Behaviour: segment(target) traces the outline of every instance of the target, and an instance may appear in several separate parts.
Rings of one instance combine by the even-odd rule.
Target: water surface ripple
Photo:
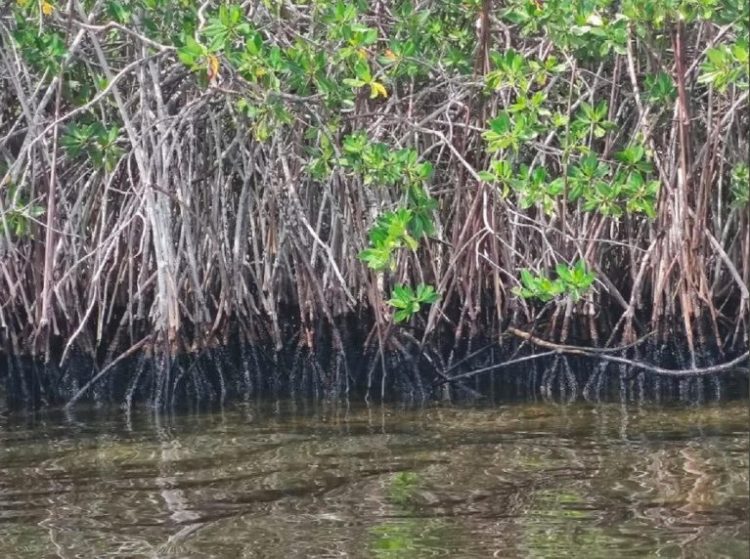
[[[71,416],[55,415],[0,417],[0,557],[24,559],[89,557],[154,558],[446,558],[749,557],[748,478],[749,423],[747,401],[697,407],[654,407],[611,404],[558,406],[527,403],[482,408],[440,405],[419,408],[290,402],[244,404],[213,412],[158,417],[145,410],[128,416],[116,411],[90,410]]]

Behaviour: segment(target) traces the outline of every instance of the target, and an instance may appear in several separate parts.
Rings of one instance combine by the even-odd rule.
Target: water
[[[154,558],[395,558],[636,557],[747,558],[750,552],[748,476],[749,422],[747,401],[700,406],[653,407],[612,404],[590,405],[518,404],[480,408],[440,405],[414,408],[314,403],[244,404],[214,412],[158,417],[147,411],[127,415],[115,410],[0,418],[0,557],[23,559],[93,557]]]

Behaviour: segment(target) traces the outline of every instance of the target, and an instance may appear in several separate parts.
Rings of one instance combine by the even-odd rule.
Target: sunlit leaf
[[[388,95],[386,88],[379,82],[374,81],[369,84],[371,89],[370,98],[375,98],[379,96],[386,98]]]

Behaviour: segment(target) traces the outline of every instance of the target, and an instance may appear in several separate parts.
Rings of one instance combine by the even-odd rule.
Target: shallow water
[[[158,417],[147,411],[127,415],[115,410],[0,418],[0,557],[37,559],[49,557],[268,558],[348,557],[352,558],[627,557],[748,557],[750,535],[748,481],[749,420],[746,400],[700,407],[653,407],[612,404],[592,405],[516,404],[481,408],[439,405],[417,408],[301,403],[244,404],[213,412]]]

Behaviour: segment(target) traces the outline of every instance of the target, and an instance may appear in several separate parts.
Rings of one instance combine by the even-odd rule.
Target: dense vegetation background
[[[644,337],[683,344],[694,365],[706,353],[739,353],[748,347],[750,261],[748,145],[748,3],[742,0],[518,0],[310,1],[10,0],[0,4],[0,342],[7,353],[63,357],[73,347],[108,361],[119,353],[156,347],[176,351],[225,343],[232,335],[254,344],[315,347],[323,331],[337,350],[345,345],[344,317],[355,317],[368,345],[404,348],[494,336],[519,325],[549,340],[597,346],[628,344]]]

